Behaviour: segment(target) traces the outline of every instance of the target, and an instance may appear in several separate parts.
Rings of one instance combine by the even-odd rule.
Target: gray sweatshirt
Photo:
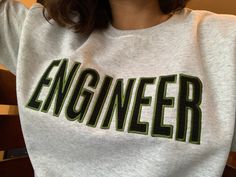
[[[36,177],[220,177],[224,169],[229,151],[236,151],[235,127],[236,99],[236,16],[186,8],[177,12],[166,21],[154,26],[143,29],[129,30],[120,30],[109,24],[109,28],[102,30],[95,30],[88,36],[77,34],[66,28],[60,27],[52,19],[50,24],[45,20],[42,14],[42,6],[36,2],[29,10],[18,2],[8,1],[0,6],[0,62],[16,75],[17,81],[17,96],[19,112],[22,129],[30,159],[34,169]]]

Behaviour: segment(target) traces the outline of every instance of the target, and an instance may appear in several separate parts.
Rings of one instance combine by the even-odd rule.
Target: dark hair
[[[43,11],[43,15],[48,22],[51,18],[56,21],[58,25],[72,29],[77,33],[89,34],[95,29],[103,29],[107,27],[109,22],[112,18],[110,5],[108,0],[38,0],[38,2],[44,5]],[[159,0],[160,8],[163,13],[167,14],[183,9],[186,5],[189,0]]]

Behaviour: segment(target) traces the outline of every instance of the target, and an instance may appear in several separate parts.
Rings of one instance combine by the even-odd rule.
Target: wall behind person
[[[20,0],[27,8],[31,7],[36,1],[37,0]]]
[[[227,14],[231,14],[236,15],[236,0],[203,0],[190,0],[189,4],[186,6],[193,9],[201,9],[211,11],[217,13]]]

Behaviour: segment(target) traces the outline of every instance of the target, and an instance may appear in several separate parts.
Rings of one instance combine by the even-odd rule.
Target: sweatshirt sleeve
[[[235,152],[236,152],[236,99],[234,100],[235,102],[235,113],[234,116],[235,114],[234,118],[235,120],[234,131],[233,138],[230,151]],[[236,44],[235,46],[235,51],[233,51],[235,55],[234,66],[234,70],[236,74]],[[236,98],[236,86],[235,89],[235,93],[234,91],[235,95],[234,98]],[[236,42],[236,36],[235,38],[235,44]],[[236,85],[236,79],[235,81],[235,87]],[[236,31],[235,29],[235,33],[236,35]]]
[[[232,152],[236,152],[236,99],[234,100],[235,102],[235,114],[234,118],[235,120],[234,133],[232,142],[231,149]],[[233,51],[235,55],[234,66],[234,70],[236,74],[236,44],[235,46],[235,51]],[[235,89],[235,93],[234,91],[235,95],[234,98],[236,98],[236,86]],[[236,78],[235,80],[235,87],[236,85]],[[236,36],[235,38],[235,44],[236,42]],[[236,35],[236,31],[235,29],[235,33]]]
[[[23,24],[28,10],[23,4],[17,1],[11,0],[0,0],[0,64],[2,64],[14,74],[16,74],[16,70],[18,51],[20,40],[21,33]]]

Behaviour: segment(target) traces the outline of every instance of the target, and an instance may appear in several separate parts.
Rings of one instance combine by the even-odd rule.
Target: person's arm
[[[4,65],[4,66],[14,74],[16,74],[16,69],[18,53],[19,46],[22,29],[28,9],[21,3],[19,1],[9,0],[0,0],[0,64]]]

